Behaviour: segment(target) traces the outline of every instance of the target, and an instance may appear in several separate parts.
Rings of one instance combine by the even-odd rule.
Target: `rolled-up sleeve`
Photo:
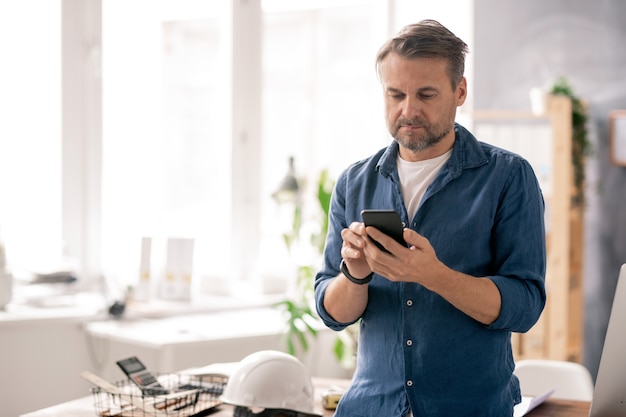
[[[497,268],[498,274],[490,277],[500,291],[502,302],[501,312],[498,318],[490,327],[496,329],[505,329],[516,332],[526,332],[536,323],[542,312],[546,302],[545,281],[546,257],[544,216],[544,204],[542,195],[531,167],[527,162],[523,161],[511,173],[500,202],[493,230],[494,263]]]
[[[344,209],[346,180],[344,172],[338,179],[335,186],[331,200],[331,205],[329,215],[329,226],[327,235],[323,260],[322,265],[316,276],[314,285],[316,306],[318,314],[320,318],[326,326],[333,330],[339,331],[353,323],[342,323],[334,320],[324,307],[324,299],[326,290],[328,286],[339,273],[339,267],[341,260],[341,247],[343,243],[341,236],[341,230],[347,226]]]

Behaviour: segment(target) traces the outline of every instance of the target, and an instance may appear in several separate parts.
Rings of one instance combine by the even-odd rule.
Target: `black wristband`
[[[374,274],[372,273],[361,279],[353,277],[350,273],[347,266],[346,262],[342,259],[340,266],[340,270],[347,279],[352,282],[359,285],[363,285],[369,283],[372,279]]]

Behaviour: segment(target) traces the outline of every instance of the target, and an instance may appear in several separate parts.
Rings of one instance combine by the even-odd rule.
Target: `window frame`
[[[102,275],[101,253],[102,133],[102,81],[101,76],[102,0],[62,0],[62,194],[62,216],[63,256],[78,261],[77,271],[82,278],[97,279]],[[259,158],[261,143],[261,88],[261,36],[249,36],[260,33],[262,13],[260,1],[237,1],[230,2],[224,18],[225,34],[231,51],[225,76],[229,91],[231,115],[229,122],[229,131],[232,158],[232,191],[231,195],[232,219],[230,227],[232,251],[237,251],[237,260],[229,266],[229,279],[239,283],[248,281],[258,253],[256,242],[260,241],[259,176],[249,174],[261,170]],[[251,242],[245,250],[241,250],[241,242]]]
[[[102,0],[62,0],[62,147],[63,169],[62,176],[63,202],[62,234],[64,242],[63,255],[78,262],[78,274],[88,279],[99,279],[103,272],[101,253],[101,213],[103,137],[101,57],[102,33]],[[233,283],[231,291],[251,283],[255,276],[253,269],[258,263],[261,238],[261,212],[260,175],[250,174],[262,172],[261,150],[262,142],[262,36],[262,1],[233,0],[224,11],[224,32],[230,53],[227,57],[227,68],[224,76],[228,91],[230,113],[228,135],[231,145],[231,168],[232,191],[230,205],[232,209],[230,236],[232,260],[228,267],[228,280]],[[246,242],[244,251],[241,242]]]
[[[101,0],[62,0],[62,147],[62,219],[63,257],[78,260],[78,275],[91,280],[101,276],[100,250],[101,168],[102,146],[102,83],[100,75],[101,65]]]

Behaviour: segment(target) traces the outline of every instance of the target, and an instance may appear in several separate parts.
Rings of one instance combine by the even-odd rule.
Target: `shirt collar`
[[[455,122],[455,141],[452,154],[445,168],[453,178],[458,177],[463,169],[474,168],[485,164],[489,162],[489,156],[485,153],[480,144],[476,139],[466,128]],[[399,151],[399,146],[397,141],[393,140],[383,153],[379,159],[376,167],[382,176],[387,177],[396,170],[396,161]]]

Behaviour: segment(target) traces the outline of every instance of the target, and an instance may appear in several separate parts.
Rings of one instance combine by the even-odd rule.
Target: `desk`
[[[589,403],[585,402],[554,400],[549,399],[526,415],[529,417],[588,417],[589,407]],[[83,397],[83,398],[54,406],[21,416],[23,417],[92,417],[96,415],[93,406],[92,397]],[[210,415],[216,417],[232,417],[233,413],[232,407],[225,405],[221,405],[217,412]],[[334,412],[323,409],[322,414],[325,417],[331,417]]]
[[[549,399],[527,414],[525,415],[528,417],[588,417],[589,408],[590,404],[586,402],[555,400],[549,400]],[[233,408],[225,405],[220,407],[220,409],[217,413],[210,415],[216,417],[233,417]],[[322,415],[325,417],[333,417],[333,411],[323,410]]]
[[[91,395],[78,399],[40,410],[25,414],[19,417],[92,417],[97,416]],[[333,415],[334,411],[324,410],[321,405],[321,397],[322,393],[327,391],[331,386],[336,386],[346,389],[350,381],[345,379],[325,378],[313,378],[315,389],[315,411],[325,417]],[[209,415],[212,417],[233,417],[233,407],[229,405],[224,404],[219,406],[216,412]]]
[[[549,399],[543,403],[526,415],[530,417],[558,417],[562,416],[573,417],[589,417],[590,402]]]
[[[561,400],[549,399],[527,414],[528,417],[588,417],[590,403],[586,402],[569,401]],[[92,417],[96,415],[93,404],[93,400],[91,396],[87,396],[79,399],[61,404],[41,410],[26,414],[20,417]],[[321,378],[313,378],[316,391],[315,395],[316,399],[315,405],[316,411],[326,417],[332,417],[334,411],[324,410],[321,406],[321,395],[332,386],[336,386],[346,388],[350,381],[343,379]],[[228,405],[223,405],[218,408],[217,412],[211,414],[212,417],[233,417],[233,408]]]

